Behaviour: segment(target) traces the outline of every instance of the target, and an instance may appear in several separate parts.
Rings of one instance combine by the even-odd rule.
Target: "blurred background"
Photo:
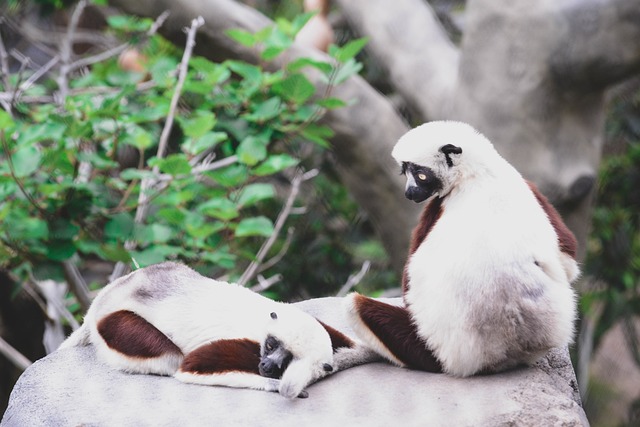
[[[211,277],[238,282],[275,299],[289,301],[345,294],[353,289],[372,296],[399,296],[400,277],[419,207],[403,198],[404,183],[389,153],[399,137],[410,128],[430,120],[452,119],[469,122],[492,141],[500,153],[552,201],[578,239],[583,274],[578,284],[580,315],[572,356],[585,409],[592,426],[640,425],[640,3],[634,0],[430,0],[281,0],[143,0],[131,1],[4,0],[0,5],[0,384],[0,407],[3,411],[16,378],[32,362],[53,351],[80,320],[97,289],[131,269],[165,260],[180,260]],[[198,14],[205,19],[196,33],[187,31]]]

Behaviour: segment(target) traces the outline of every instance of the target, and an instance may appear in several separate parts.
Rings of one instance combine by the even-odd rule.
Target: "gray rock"
[[[495,375],[459,378],[408,370],[381,363],[368,364],[337,373],[309,387],[307,399],[286,400],[276,393],[249,390],[184,384],[170,377],[125,374],[114,370],[96,360],[94,348],[86,347],[58,351],[38,361],[25,371],[12,392],[8,408],[1,422],[1,427],[72,426],[236,426],[397,426],[587,426],[588,422],[581,407],[575,378],[567,350],[554,350],[535,366]],[[325,298],[297,303],[305,310],[348,334],[353,334],[342,318],[339,298]]]

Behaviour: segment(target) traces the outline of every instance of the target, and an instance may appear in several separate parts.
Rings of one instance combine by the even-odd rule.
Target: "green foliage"
[[[81,76],[74,76],[70,83],[71,91],[60,104],[17,104],[11,113],[0,109],[0,138],[2,145],[0,168],[0,265],[25,278],[31,273],[40,278],[61,271],[61,261],[96,259],[132,263],[132,256],[141,266],[169,259],[180,259],[218,275],[237,276],[265,239],[274,232],[274,176],[300,164],[301,146],[310,142],[319,147],[328,147],[331,130],[317,123],[326,110],[347,105],[343,100],[319,97],[304,71],[308,66],[321,71],[330,85],[357,72],[357,64],[351,62],[357,46],[334,47],[336,63],[302,59],[275,73],[241,61],[214,63],[200,57],[191,58],[167,154],[158,156],[158,143],[175,89],[180,53],[157,35],[139,47],[146,58],[147,73],[128,72],[120,68],[114,59],[98,63]],[[263,61],[274,59],[291,45],[293,37],[311,15],[303,15],[289,22],[280,18],[275,26],[253,34],[231,30],[228,35],[244,45],[259,47]],[[109,18],[110,32],[129,40],[149,29],[150,21],[116,16]],[[32,86],[27,94],[47,95],[58,89],[53,79]],[[145,196],[150,205],[142,221],[135,220]]]
[[[637,186],[640,181],[640,92],[634,98],[617,104],[612,111],[608,125],[609,139],[613,141],[610,154],[606,156],[601,165],[597,202],[594,211],[592,232],[588,244],[588,253],[585,271],[605,284],[603,288],[585,294],[582,300],[583,310],[590,310],[595,302],[603,308],[596,331],[595,338],[597,342],[608,329],[620,320],[640,315],[640,193]],[[640,354],[635,342],[635,358],[640,364]]]

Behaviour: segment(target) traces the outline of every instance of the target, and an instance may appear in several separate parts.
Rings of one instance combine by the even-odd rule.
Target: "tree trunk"
[[[381,65],[388,68],[391,82],[424,121],[436,119],[453,119],[468,122],[491,139],[501,154],[527,178],[534,181],[559,209],[580,243],[579,256],[584,257],[591,212],[591,204],[604,137],[605,89],[640,71],[640,2],[629,0],[598,1],[550,0],[477,0],[468,2],[461,46],[454,48],[427,3],[421,0],[396,0],[392,10],[384,0],[336,0],[346,17],[361,34],[371,38],[369,48],[375,57],[382,58]]]

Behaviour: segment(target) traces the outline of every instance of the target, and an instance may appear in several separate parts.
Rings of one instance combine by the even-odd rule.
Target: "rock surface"
[[[495,375],[474,377],[464,379],[403,369],[381,363],[368,364],[340,372],[309,387],[307,399],[286,400],[276,393],[220,387],[209,387],[182,383],[170,377],[124,374],[97,361],[92,346],[58,351],[40,360],[25,371],[13,390],[8,408],[0,424],[4,427],[25,426],[198,426],[202,425],[285,426],[468,426],[581,426],[589,424],[580,405],[574,373],[566,350],[555,350],[534,366]],[[340,298],[323,298],[299,303],[301,308],[351,336],[352,331],[346,326],[340,312]]]

